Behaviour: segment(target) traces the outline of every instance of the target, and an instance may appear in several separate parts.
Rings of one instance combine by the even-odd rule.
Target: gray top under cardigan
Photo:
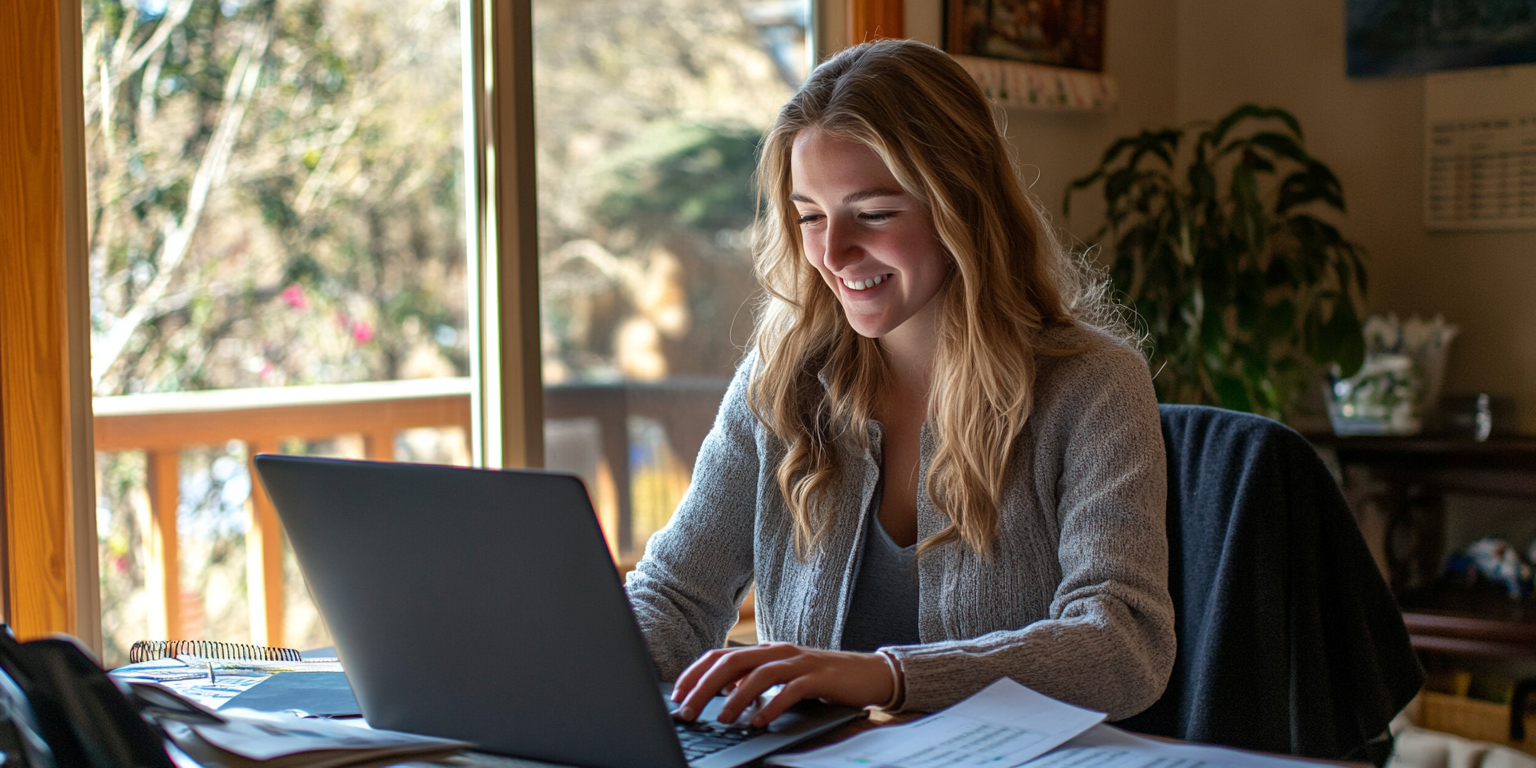
[[[919,592],[916,569],[917,543],[903,548],[894,541],[878,518],[882,492],[878,488],[871,501],[864,545],[845,618],[840,647],[848,651],[871,652],[885,646],[920,643]]]
[[[918,558],[920,644],[888,647],[904,668],[906,710],[931,711],[949,706],[1004,676],[1055,698],[1123,718],[1145,709],[1163,693],[1175,656],[1174,613],[1167,587],[1166,474],[1158,411],[1146,364],[1136,351],[1094,329],[1073,326],[1045,332],[1045,346],[1084,352],[1038,359],[1034,411],[1021,434],[1000,507],[999,533],[993,558],[985,559],[956,542]],[[785,449],[748,410],[745,391],[755,357],[750,354],[738,370],[695,464],[692,484],[667,527],[656,534],[627,582],[628,595],[663,680],[671,680],[706,650],[722,647],[742,599],[755,584],[759,640],[838,650],[869,521],[868,506],[879,479],[880,426],[871,423],[868,454],[848,444],[837,445],[846,479],[832,490],[839,510],[823,540],[801,561],[794,552],[792,520],[774,474]],[[917,521],[920,541],[939,532],[950,522],[927,498],[925,480],[919,481]],[[924,479],[936,445],[926,424],[922,433],[919,477]]]

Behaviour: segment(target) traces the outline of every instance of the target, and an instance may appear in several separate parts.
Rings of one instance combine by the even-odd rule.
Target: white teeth
[[[852,281],[845,279],[843,281],[846,287],[853,290],[861,291],[883,282],[887,277],[887,275],[878,275],[878,276],[860,281]]]

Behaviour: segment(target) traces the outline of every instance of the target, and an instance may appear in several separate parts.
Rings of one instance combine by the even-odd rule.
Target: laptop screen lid
[[[686,765],[658,687],[646,644],[631,612],[583,485],[576,477],[546,472],[478,469],[259,454],[254,463],[280,517],[368,722],[377,727],[469,740],[487,751],[601,768],[679,768]]]

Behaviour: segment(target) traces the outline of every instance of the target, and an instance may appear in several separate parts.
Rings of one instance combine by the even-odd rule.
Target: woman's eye
[[[887,220],[897,215],[893,212],[872,212],[861,214],[861,217],[866,221],[877,222]]]
[[[810,224],[816,221],[820,218],[820,214],[804,214],[799,217],[797,221],[800,225]]]

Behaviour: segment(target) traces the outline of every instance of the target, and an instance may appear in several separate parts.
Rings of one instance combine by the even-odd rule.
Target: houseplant
[[[1155,387],[1162,402],[1208,403],[1283,419],[1321,366],[1336,364],[1345,376],[1360,368],[1364,353],[1360,318],[1366,279],[1360,248],[1330,222],[1346,209],[1340,182],[1329,167],[1306,152],[1300,123],[1287,111],[1247,104],[1216,121],[1175,129],[1149,130],[1114,141],[1095,170],[1069,184],[1064,207],[1068,214],[1074,193],[1101,187],[1106,218],[1092,238],[1102,247],[1117,298],[1136,312],[1139,330],[1150,345]]]

